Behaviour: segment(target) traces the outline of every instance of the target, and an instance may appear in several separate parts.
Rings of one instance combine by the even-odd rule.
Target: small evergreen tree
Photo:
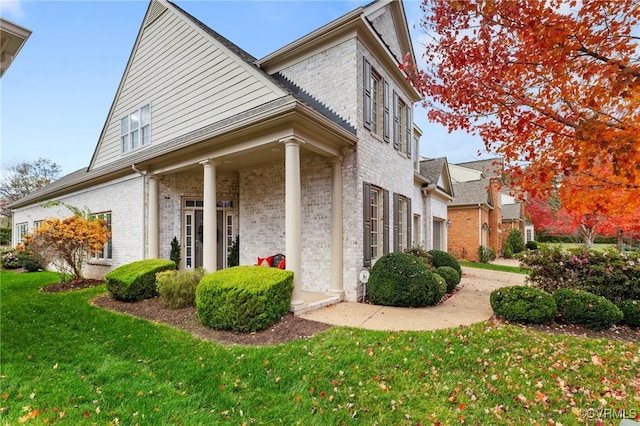
[[[179,265],[181,260],[181,247],[177,239],[178,238],[174,236],[173,240],[171,242],[170,260],[172,260],[176,265],[176,269],[179,269]]]
[[[525,245],[522,232],[517,229],[513,229],[509,234],[507,238],[507,243],[510,244],[514,254],[524,251]]]

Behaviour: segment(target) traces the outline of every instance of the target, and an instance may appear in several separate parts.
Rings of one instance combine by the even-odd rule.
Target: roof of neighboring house
[[[521,215],[521,205],[518,203],[514,204],[502,204],[502,220],[520,220],[521,218],[520,213]]]
[[[453,197],[455,193],[453,189],[446,157],[438,157],[440,158],[428,159],[424,159],[420,160],[420,175],[427,179],[430,185],[428,186],[434,185],[439,190],[449,196]]]
[[[462,206],[471,205],[476,206],[481,204],[493,206],[491,199],[491,184],[489,179],[482,179],[474,181],[453,183],[454,192],[456,194],[451,206]]]
[[[455,183],[475,181],[486,178],[485,174],[481,171],[469,168],[454,164],[449,164],[449,169],[451,176],[451,180]]]
[[[472,161],[471,162],[459,163],[456,165],[463,167],[476,170],[481,171],[488,177],[501,177],[504,170],[504,162],[502,158],[497,157],[491,159]]]

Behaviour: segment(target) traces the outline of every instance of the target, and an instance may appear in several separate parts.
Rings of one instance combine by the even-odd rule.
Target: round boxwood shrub
[[[508,287],[503,287],[493,291],[490,296],[490,304],[495,314],[504,318],[509,321],[520,323],[539,324],[550,323],[556,316],[558,311],[554,298],[549,294],[541,290],[532,287],[524,286],[512,286]]]
[[[110,272],[106,276],[106,287],[114,299],[127,302],[133,302],[151,298],[157,295],[156,278],[156,273],[176,268],[175,262],[164,259],[147,259],[126,264],[119,267]]]
[[[370,271],[370,276],[367,286],[367,291],[370,302],[377,305],[409,307],[429,306],[439,302],[442,296],[436,280],[422,260],[410,254],[397,252],[385,255],[378,259]]]
[[[460,276],[462,276],[462,271],[459,263],[454,256],[446,252],[438,250],[431,250],[427,252],[432,256],[432,263],[435,268],[438,268],[442,266],[448,266],[453,268],[457,271]]]
[[[460,282],[461,278],[457,271],[453,268],[448,266],[441,266],[436,269],[436,273],[445,279],[446,283],[446,292],[451,293],[456,287]]]
[[[447,283],[445,279],[442,276],[435,272],[432,272],[432,274],[435,280],[436,280],[437,288],[436,294],[434,296],[435,304],[439,303],[439,302],[447,291],[446,292],[447,287]]]
[[[571,324],[577,324],[589,329],[596,330],[604,330],[621,321],[623,317],[621,310],[612,302],[603,297],[581,290],[563,288],[556,290],[553,294],[559,312],[566,323]]]
[[[622,323],[634,327],[640,327],[640,300],[626,300],[619,303],[618,307],[622,311],[623,315]]]

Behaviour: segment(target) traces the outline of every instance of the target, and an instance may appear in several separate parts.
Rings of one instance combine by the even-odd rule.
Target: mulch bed
[[[104,294],[92,300],[93,305],[109,310],[164,324],[187,331],[202,339],[228,344],[251,345],[262,345],[277,344],[310,337],[332,326],[302,318],[289,313],[278,322],[267,329],[252,333],[237,333],[229,331],[218,331],[210,329],[199,322],[195,307],[191,307],[173,310],[166,308],[160,301],[158,297],[134,303],[117,301],[111,298],[109,294]],[[582,337],[640,342],[640,328],[634,328],[623,326],[614,326],[607,330],[595,331],[572,325],[552,324],[554,325],[520,325],[527,328],[542,332]],[[57,283],[44,287],[41,291],[50,293],[77,290],[103,284],[98,280],[80,280],[82,281]],[[495,323],[506,323],[503,319],[494,316],[491,321]]]

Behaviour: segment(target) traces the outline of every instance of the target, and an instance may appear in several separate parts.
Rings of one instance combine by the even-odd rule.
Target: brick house
[[[401,1],[379,0],[360,7],[263,58],[256,59],[168,0],[151,0],[89,165],[12,204],[15,242],[45,217],[69,215],[63,207],[43,209],[41,203],[51,200],[86,208],[108,220],[113,236],[102,254],[90,260],[85,275],[100,277],[113,268],[136,260],[169,256],[171,240],[176,237],[182,246],[182,269],[203,267],[210,272],[226,267],[227,255],[237,236],[240,243],[240,264],[255,264],[257,258],[280,253],[286,254],[286,268],[294,272],[293,310],[309,309],[317,301],[360,300],[364,288],[357,277],[383,254],[426,242],[434,221],[447,221],[442,198],[425,189],[432,181],[421,175],[417,158],[420,130],[412,123],[413,104],[421,98],[398,66],[406,52],[414,54]],[[446,241],[446,226],[440,239]],[[436,219],[427,215],[437,210]]]

